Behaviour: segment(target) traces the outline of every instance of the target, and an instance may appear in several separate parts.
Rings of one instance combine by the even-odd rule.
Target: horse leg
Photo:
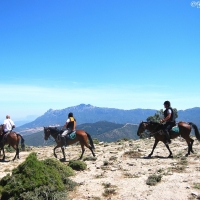
[[[92,153],[94,158],[96,156],[94,152],[92,147],[90,145],[89,148]]]
[[[154,151],[154,150],[156,147],[159,141],[157,140],[155,140],[153,148],[151,152],[148,156],[150,158],[152,155]]]
[[[192,144],[190,144],[191,139],[189,138],[185,139],[187,138],[184,138],[186,141],[188,145],[188,153],[184,156],[188,157],[186,156],[190,155],[191,147]],[[193,143],[193,142],[192,141],[192,143]]]
[[[82,153],[79,159],[80,160],[81,160],[85,151],[84,144],[85,143],[80,142],[82,150]]]
[[[19,154],[19,150],[17,146],[15,145],[13,146],[12,146],[16,151],[16,153],[13,159],[13,162],[16,158],[17,156],[18,158]]]
[[[54,157],[57,158],[57,155],[55,151],[58,147],[58,144],[53,150]]]
[[[61,159],[65,161],[66,159],[65,150],[66,149],[62,148],[61,147],[63,155],[63,159]]]
[[[173,156],[168,144],[166,144],[164,143],[170,154],[169,154],[168,158],[173,158]]]
[[[88,138],[84,138],[87,140],[84,140],[85,145],[84,143],[84,145],[88,148],[89,148],[92,153],[93,157],[95,157],[96,156],[94,152],[92,147],[90,147],[92,146],[88,144],[87,139]]]
[[[190,147],[190,151],[194,154],[193,148],[192,148],[194,140],[191,138],[190,139],[191,142]]]

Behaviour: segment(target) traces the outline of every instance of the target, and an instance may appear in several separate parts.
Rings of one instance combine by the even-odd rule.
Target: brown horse
[[[16,156],[19,160],[19,142],[21,138],[21,147],[23,151],[25,147],[24,142],[24,140],[22,136],[19,134],[15,132],[13,132],[13,131],[8,134],[3,136],[3,128],[3,125],[0,125],[0,135],[4,137],[2,137],[2,139],[0,144],[0,148],[3,152],[3,156],[2,161],[6,160],[5,159],[5,155],[4,146],[7,144],[13,147],[16,151],[16,153],[13,159],[13,162],[16,158]]]
[[[88,133],[82,130],[76,130],[76,138],[74,139],[67,139],[67,145],[70,145],[75,143],[79,141],[82,149],[82,153],[79,159],[82,159],[83,155],[85,151],[84,145],[85,146],[90,149],[94,157],[95,157],[95,152],[94,154],[93,149],[95,149],[92,138],[91,137]],[[62,146],[60,136],[60,130],[59,130],[55,127],[44,127],[44,139],[47,140],[50,136],[50,135],[54,138],[57,145],[54,149],[54,155],[57,159],[57,156],[55,152],[56,149]],[[66,160],[66,156],[65,153],[64,148],[60,148],[62,149],[63,157],[62,161],[63,160]],[[90,143],[89,145],[88,143],[88,139]]]
[[[148,130],[155,138],[154,146],[153,147],[152,152],[147,156],[150,157],[151,157],[159,141],[162,141],[165,145],[169,151],[170,155],[167,157],[173,157],[172,153],[168,145],[169,144],[165,144],[166,140],[166,137],[163,131],[163,124],[162,124],[155,122],[141,122],[138,129],[137,134],[139,136],[146,130]],[[190,122],[189,123],[183,122],[179,122],[178,125],[179,128],[179,132],[178,133],[171,130],[170,133],[170,139],[173,139],[179,136],[180,136],[185,139],[188,145],[188,152],[185,156],[191,155],[190,154],[190,152],[194,153],[192,146],[194,141],[191,137],[190,139],[190,134],[192,127],[195,131],[195,135],[198,141],[200,141],[200,136],[199,131],[196,125]]]

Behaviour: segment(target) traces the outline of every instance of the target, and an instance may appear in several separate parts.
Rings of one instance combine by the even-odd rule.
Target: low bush
[[[31,153],[26,159],[25,161],[12,171],[12,175],[8,175],[2,178],[0,182],[1,192],[2,196],[1,197],[2,200],[7,199],[16,199],[20,200],[31,199],[55,199],[55,196],[66,196],[68,190],[72,190],[76,185],[76,183],[67,178],[73,175],[73,170],[69,167],[65,165],[54,159],[47,159],[43,161],[39,161],[37,158],[36,153]]]
[[[75,170],[80,171],[85,170],[87,168],[87,164],[85,162],[78,160],[73,160],[69,161],[69,162],[68,166]]]
[[[155,185],[159,182],[161,181],[162,176],[160,175],[152,174],[154,175],[150,175],[147,180],[146,183],[148,185],[154,186]]]
[[[97,159],[97,157],[88,156],[88,157],[83,158],[83,161],[96,161]]]

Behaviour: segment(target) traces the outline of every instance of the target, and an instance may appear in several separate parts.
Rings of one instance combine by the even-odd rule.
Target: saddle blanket
[[[71,140],[72,138],[72,140],[76,138],[76,131],[71,132],[69,135],[68,135]]]
[[[178,126],[174,126],[172,129],[173,132],[179,133],[179,127]]]

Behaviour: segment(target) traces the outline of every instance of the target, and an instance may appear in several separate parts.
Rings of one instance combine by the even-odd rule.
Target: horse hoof
[[[173,155],[169,155],[168,158],[173,158]]]
[[[148,158],[151,158],[151,154],[150,155],[149,153]]]
[[[188,157],[189,154],[186,154],[185,157]]]
[[[194,155],[194,151],[192,150],[191,151]]]
[[[64,158],[60,159],[61,162],[65,162],[66,160],[66,158]]]

